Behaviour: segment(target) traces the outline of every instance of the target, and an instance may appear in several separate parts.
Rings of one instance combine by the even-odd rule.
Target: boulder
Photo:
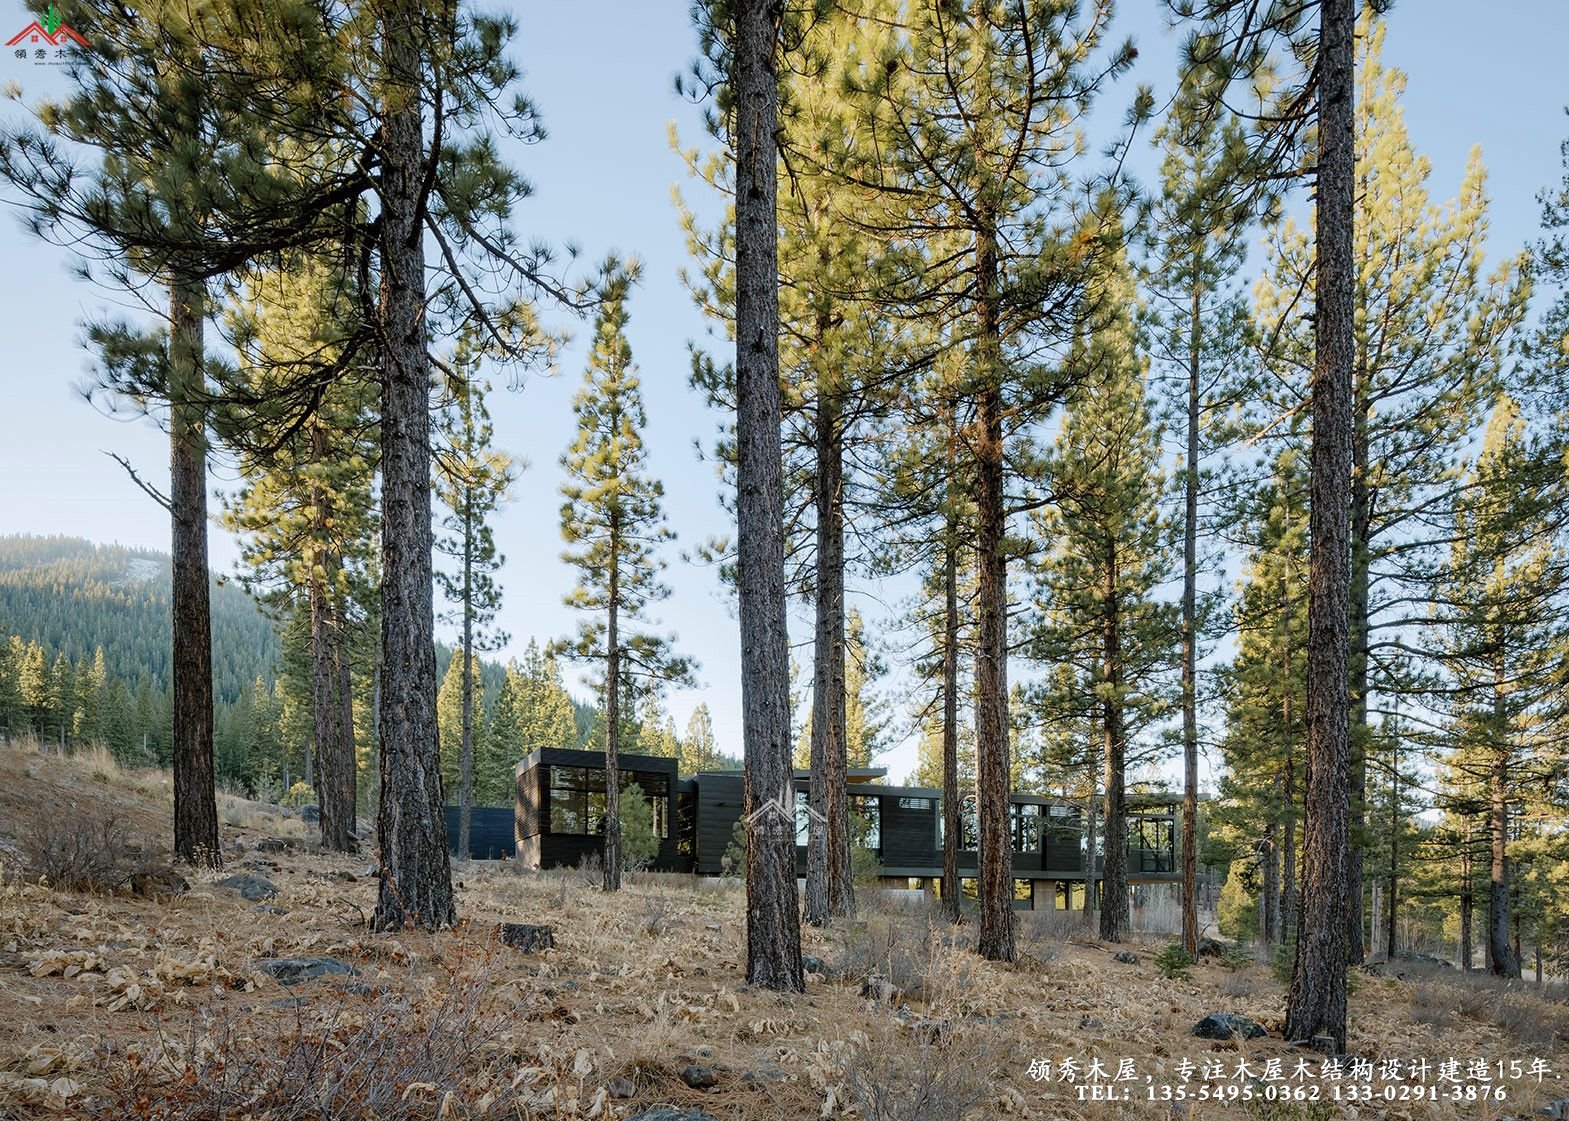
[[[667,1106],[660,1106],[639,1113],[631,1117],[627,1121],[718,1121],[713,1116],[698,1108],[684,1109]]]
[[[1550,1103],[1540,1110],[1541,1114],[1556,1121],[1569,1121],[1569,1098],[1564,1098]]]
[[[832,978],[832,970],[822,958],[812,955],[804,955],[802,959],[803,970],[808,973],[814,973],[826,978]]]
[[[1227,944],[1215,939],[1207,937],[1203,937],[1198,940],[1196,951],[1196,957],[1200,959],[1206,958],[1217,959],[1224,959],[1229,949]]]
[[[259,968],[285,986],[293,985],[305,980],[332,975],[354,976],[356,972],[352,966],[335,958],[325,957],[303,957],[261,960],[257,963]]]
[[[553,930],[550,926],[514,923],[501,923],[498,927],[498,935],[503,944],[524,952],[531,952],[555,948]]]
[[[266,837],[256,842],[255,849],[260,852],[280,853],[293,848],[295,844],[290,840],[272,837]]]
[[[149,898],[166,897],[182,894],[189,891],[190,884],[178,873],[168,866],[160,866],[139,870],[132,873],[128,882],[131,889],[137,895]]]
[[[1210,1014],[1196,1023],[1193,1029],[1193,1034],[1201,1038],[1221,1040],[1261,1038],[1267,1035],[1267,1031],[1258,1023],[1242,1015],[1222,1012]]]
[[[695,1064],[683,1067],[680,1072],[680,1076],[685,1084],[694,1089],[705,1089],[717,1085],[719,1080],[718,1076],[712,1068]]]
[[[636,1089],[632,1081],[624,1077],[618,1077],[606,1084],[605,1089],[609,1096],[616,1099],[629,1099],[635,1096]]]
[[[1139,965],[1139,959],[1136,953],[1127,950],[1123,950],[1118,952],[1114,955],[1113,960],[1119,963],[1134,965]]]
[[[216,886],[236,890],[246,901],[257,902],[276,897],[278,889],[272,882],[263,877],[247,873],[239,873],[217,881]]]
[[[872,973],[863,982],[861,993],[862,998],[876,1000],[882,1002],[890,1002],[898,998],[900,994],[898,989],[878,973]]]
[[[318,805],[314,804],[307,804],[300,807],[300,816],[302,821],[309,824],[317,824],[320,820],[320,810]]]

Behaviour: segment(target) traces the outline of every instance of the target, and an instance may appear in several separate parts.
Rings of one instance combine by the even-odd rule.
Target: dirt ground
[[[889,1121],[1003,1117],[1085,1119],[1177,1117],[1366,1118],[1528,1117],[1569,1096],[1569,1006],[1563,995],[1412,965],[1397,976],[1354,972],[1348,1051],[1337,1078],[1320,1057],[1279,1038],[1285,995],[1267,965],[1202,963],[1185,979],[1162,979],[1153,961],[1163,944],[1102,945],[1062,916],[1022,914],[1018,964],[986,964],[969,949],[974,930],[863,893],[856,923],[803,936],[814,967],[805,996],[783,997],[744,985],[744,895],[738,882],[639,874],[613,899],[577,872],[526,873],[507,861],[457,866],[460,923],[453,932],[374,934],[366,926],[376,892],[371,858],[321,855],[300,819],[234,798],[223,799],[224,872],[187,875],[190,891],[170,896],[63,890],[35,881],[40,846],[78,839],[127,850],[133,863],[156,867],[168,813],[167,775],[120,771],[102,757],[59,758],[0,748],[0,1117],[479,1117],[624,1119],[658,1106],[698,1109],[719,1121],[852,1116]],[[1216,1042],[1194,1037],[1193,1024],[1213,1011],[1248,1015],[1272,1033],[1264,1039]],[[295,957],[331,958],[353,969],[284,986],[261,963]],[[496,938],[503,921],[550,925],[555,948],[523,953]],[[250,901],[217,880],[240,872],[266,878],[277,896]],[[1113,960],[1124,948],[1138,955],[1136,965]]]

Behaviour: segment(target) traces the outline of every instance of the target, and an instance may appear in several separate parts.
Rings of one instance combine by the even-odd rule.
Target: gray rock
[[[1540,1110],[1541,1114],[1557,1121],[1569,1121],[1569,1097],[1552,1102]]]
[[[802,959],[803,968],[805,972],[817,974],[826,978],[831,978],[833,974],[831,969],[822,958],[812,955],[804,955]]]
[[[498,927],[498,934],[503,944],[524,952],[531,952],[555,948],[553,930],[550,926],[513,923],[501,923]]]
[[[947,1042],[949,1031],[949,1024],[947,1020],[925,1019],[913,1019],[905,1025],[914,1037],[927,1045],[940,1046]]]
[[[129,886],[135,894],[149,898],[167,897],[187,893],[190,886],[183,876],[166,866],[162,866],[135,871],[129,878]]]
[[[1134,965],[1139,965],[1139,959],[1136,953],[1127,950],[1117,952],[1112,959],[1119,963]]]
[[[1193,1029],[1193,1034],[1201,1038],[1221,1040],[1259,1038],[1268,1035],[1267,1031],[1255,1021],[1237,1013],[1212,1013],[1196,1023]]]
[[[639,1113],[628,1119],[628,1121],[718,1121],[713,1116],[698,1108],[684,1109],[667,1106],[660,1106]]]
[[[1203,937],[1198,940],[1196,951],[1196,957],[1201,959],[1205,958],[1220,959],[1225,957],[1230,947],[1226,944],[1213,938]]]
[[[683,1067],[680,1072],[680,1076],[686,1085],[695,1089],[704,1089],[718,1085],[718,1076],[712,1068],[695,1064]]]
[[[635,1096],[636,1088],[630,1080],[624,1077],[619,1077],[606,1084],[605,1088],[610,1097],[617,1099],[629,1099]]]
[[[1101,1020],[1087,1016],[1083,1016],[1079,1023],[1080,1030],[1096,1030],[1103,1029],[1104,1025]]]
[[[255,902],[276,897],[278,889],[272,882],[263,877],[246,873],[239,873],[217,881],[216,886],[235,890],[247,901]]]
[[[303,957],[296,958],[269,959],[258,962],[258,966],[280,983],[287,986],[306,980],[332,975],[356,976],[356,972],[352,966],[335,958],[325,957]]]
[[[763,1061],[742,1076],[743,1082],[754,1084],[763,1082],[782,1081],[788,1080],[790,1076],[784,1069],[769,1061]]]
[[[862,986],[861,995],[864,999],[870,999],[885,1002],[890,1002],[896,999],[900,995],[898,989],[879,974],[873,973],[865,979]]]
[[[280,853],[293,848],[294,844],[291,840],[269,837],[257,841],[254,848],[260,852],[269,852]]]
[[[273,905],[265,904],[258,904],[252,907],[253,912],[277,915],[286,915],[289,913],[287,909]]]
[[[313,824],[319,823],[320,819],[320,810],[318,805],[314,804],[307,804],[300,807],[300,816],[302,821],[306,823]]]

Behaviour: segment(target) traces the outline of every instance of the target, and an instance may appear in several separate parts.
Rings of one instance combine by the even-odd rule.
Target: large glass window
[[[1042,828],[1041,806],[1033,803],[1011,804],[1011,819],[1013,838],[1012,847],[1015,852],[1024,853],[1040,851]]]
[[[960,842],[960,850],[976,850],[978,846],[978,807],[975,794],[968,794],[961,797],[960,802],[961,835]],[[937,827],[937,847],[942,848],[945,840],[945,821],[943,813],[938,813],[936,817]]]
[[[880,820],[881,799],[874,795],[850,795],[849,806],[851,835],[857,845],[875,852],[880,852],[881,846]]]
[[[605,773],[604,769],[553,765],[549,769],[549,832],[556,834],[592,835],[603,833],[605,809]],[[667,776],[655,773],[621,771],[618,784],[624,795],[631,786],[638,786],[651,804],[655,833],[662,838],[669,838],[669,788]]]

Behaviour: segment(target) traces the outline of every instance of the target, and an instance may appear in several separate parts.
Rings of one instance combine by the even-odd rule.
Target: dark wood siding
[[[516,839],[514,835],[514,813],[504,808],[471,807],[469,858],[487,860],[510,858],[516,853]],[[447,805],[444,809],[450,851],[457,854],[459,835],[459,807]]]
[[[696,854],[697,872],[719,875],[722,871],[722,857],[731,840],[735,824],[741,817],[744,795],[744,778],[740,772],[701,773],[693,779],[697,792],[697,817]]]

